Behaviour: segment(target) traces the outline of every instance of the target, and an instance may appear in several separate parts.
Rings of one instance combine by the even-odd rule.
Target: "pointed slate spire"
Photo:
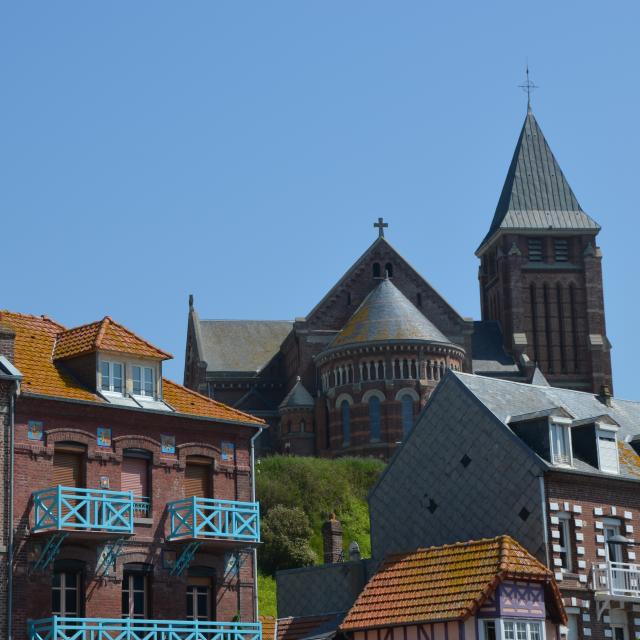
[[[584,212],[577,200],[548,144],[532,111],[529,107],[489,231],[481,243],[478,253],[490,237],[500,229],[523,230],[544,230],[551,229],[599,231],[600,227],[593,219]]]

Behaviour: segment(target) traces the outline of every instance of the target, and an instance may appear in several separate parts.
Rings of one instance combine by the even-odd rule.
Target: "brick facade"
[[[54,568],[73,562],[80,566],[84,584],[83,617],[120,618],[123,571],[128,563],[141,563],[149,567],[148,618],[183,620],[187,618],[186,603],[187,580],[193,567],[212,578],[214,608],[211,619],[228,622],[237,616],[244,621],[254,620],[253,555],[243,544],[225,546],[204,542],[183,576],[171,576],[165,565],[169,553],[179,556],[186,543],[168,543],[167,503],[184,497],[184,477],[187,460],[192,456],[211,461],[209,494],[217,499],[251,501],[250,438],[256,430],[193,419],[57,401],[22,398],[18,405],[15,430],[16,469],[14,499],[16,542],[14,627],[16,640],[26,639],[26,621],[51,615],[51,581]],[[114,571],[106,578],[96,575],[100,550],[107,539],[102,535],[90,532],[73,533],[64,542],[54,563],[43,572],[34,571],[34,563],[47,540],[48,533],[30,533],[34,521],[32,492],[53,486],[53,456],[57,445],[70,442],[87,447],[84,463],[85,486],[120,491],[123,456],[127,450],[145,451],[149,456],[151,512],[147,518],[136,520],[134,535],[126,538]],[[42,441],[28,439],[28,424],[31,420],[42,422],[45,434]],[[96,436],[98,426],[112,429],[112,445],[107,447],[97,445]],[[161,448],[161,435],[174,435],[176,454],[163,454]],[[233,460],[222,460],[223,443],[233,443],[236,452]]]
[[[523,354],[539,367],[552,385],[587,391],[598,392],[604,384],[612,387],[610,349],[606,335],[602,274],[602,256],[593,234],[585,235],[561,236],[551,231],[544,235],[529,236],[506,233],[498,237],[491,247],[482,254],[479,274],[483,320],[496,320],[502,325],[506,351],[519,355]],[[543,259],[537,263],[530,260],[528,242],[532,237],[540,240]],[[555,261],[554,242],[558,239],[566,240],[568,245],[567,261]]]

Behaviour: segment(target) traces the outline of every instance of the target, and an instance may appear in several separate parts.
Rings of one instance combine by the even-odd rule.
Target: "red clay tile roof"
[[[106,405],[110,404],[104,398],[78,381],[62,366],[53,361],[53,354],[59,334],[68,334],[74,332],[66,330],[64,326],[44,316],[36,316],[0,310],[0,324],[10,326],[15,332],[15,353],[14,364],[24,376],[21,384],[22,392],[64,399],[88,401]],[[262,420],[196,393],[170,380],[163,379],[163,400],[177,412],[184,414],[211,419],[227,420],[254,424],[261,427],[266,423]],[[121,336],[128,335],[146,344],[127,330],[113,323],[117,327],[124,329],[124,334],[118,329],[115,335]],[[149,349],[155,349],[156,354],[169,355],[148,344]],[[112,345],[117,343],[107,342]]]
[[[63,331],[57,335],[53,356],[54,360],[76,357],[100,350],[125,353],[136,356],[160,359],[171,359],[171,355],[155,347],[106,315],[102,320]]]
[[[340,630],[347,631],[420,623],[429,621],[464,620],[475,613],[503,580],[510,579],[544,583],[551,592],[552,609],[561,622],[566,622],[560,594],[551,572],[508,535],[494,538],[415,550],[411,553],[394,555],[387,558],[382,567],[369,581],[340,626]]]
[[[313,631],[336,618],[335,613],[315,616],[279,618],[277,622],[277,640],[299,640],[308,636],[313,635]]]
[[[265,640],[276,640],[276,633],[277,623],[276,619],[272,616],[260,616],[259,619],[262,625],[262,638]]]

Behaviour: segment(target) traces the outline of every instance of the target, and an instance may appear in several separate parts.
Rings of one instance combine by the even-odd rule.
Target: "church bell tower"
[[[527,113],[490,228],[476,252],[481,261],[479,273],[482,319],[497,321],[501,327],[506,349],[525,367],[539,366],[551,385],[599,393],[606,387],[612,392],[610,345],[606,335],[602,274],[602,254],[595,240],[601,227],[582,209],[557,162],[530,108]]]

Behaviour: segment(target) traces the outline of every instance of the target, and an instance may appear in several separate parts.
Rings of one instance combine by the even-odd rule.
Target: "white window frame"
[[[562,418],[554,416],[549,421],[549,429],[550,457],[553,465],[573,467],[573,458],[571,436],[570,428],[571,420],[567,418]],[[564,453],[560,454],[556,451],[554,431],[561,434],[564,446]]]
[[[564,540],[563,552],[566,559],[566,566],[562,566],[562,570],[567,573],[571,573],[573,569],[572,552],[571,529],[571,515],[566,513],[564,514],[559,514],[559,528],[563,534]]]
[[[124,363],[119,361],[114,360],[100,359],[100,392],[121,396],[124,394],[126,387],[126,371]],[[113,370],[115,365],[119,365],[121,369],[120,384],[120,391],[114,390],[113,379],[114,379]],[[103,388],[104,379],[103,376],[103,366],[107,364],[108,372],[108,389]]]
[[[156,395],[155,391],[156,379],[156,373],[154,367],[142,364],[131,365],[131,371],[132,395],[136,397],[149,398],[155,399]],[[140,371],[140,393],[136,392],[134,385],[134,372],[137,367]],[[147,382],[145,372],[150,370],[151,374],[151,393],[147,393],[145,387]]]
[[[498,618],[480,619],[478,627],[480,631],[480,640],[487,640],[485,633],[485,623],[493,621],[496,625],[497,640],[506,640],[505,629],[505,623],[525,623],[527,626],[527,636],[526,640],[532,640],[531,631],[531,625],[535,624],[538,625],[540,631],[539,640],[546,640],[546,627],[544,619],[518,618],[510,618]]]
[[[596,438],[597,440],[596,445],[598,460],[598,466],[599,470],[608,473],[618,475],[620,474],[619,458],[617,440],[617,433],[618,427],[611,425],[603,424],[599,422],[596,425]],[[603,469],[601,457],[600,441],[601,437],[604,437],[610,441],[612,437],[615,445],[616,459],[616,470]]]

